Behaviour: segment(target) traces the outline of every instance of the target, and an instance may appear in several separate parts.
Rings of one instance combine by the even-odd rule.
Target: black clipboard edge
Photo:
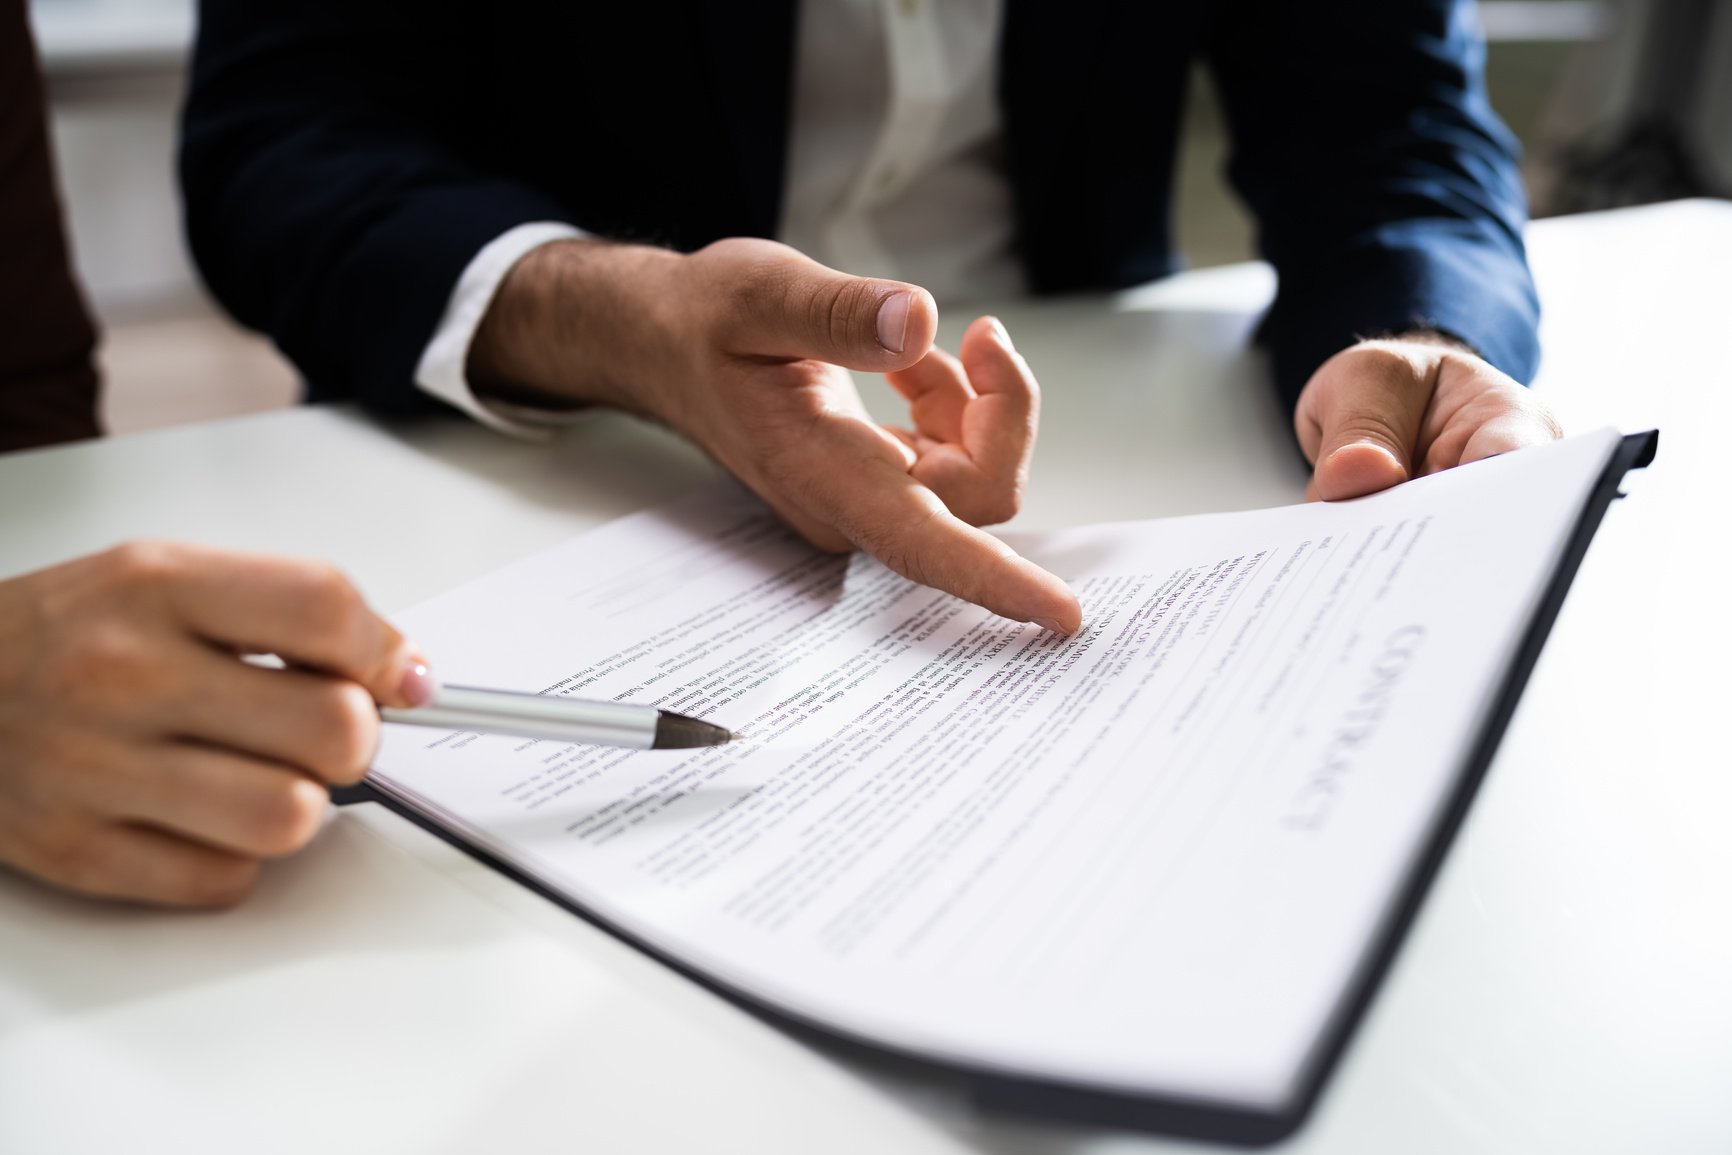
[[[979,1106],[1029,1118],[1129,1129],[1247,1147],[1270,1145],[1294,1133],[1308,1118],[1397,955],[1476,796],[1591,541],[1629,470],[1648,466],[1657,455],[1658,431],[1625,435],[1585,501],[1563,553],[1510,664],[1476,743],[1359,974],[1309,1063],[1307,1074],[1291,1104],[1276,1112],[1258,1112],[1224,1104],[1172,1097],[1140,1096],[1091,1086],[989,1073],[861,1037],[776,1006],[717,980],[585,909],[567,897],[370,783],[332,790],[334,803],[376,802],[470,856],[774,1026],[795,1028],[832,1045],[839,1043],[870,1060],[894,1059],[962,1079]]]

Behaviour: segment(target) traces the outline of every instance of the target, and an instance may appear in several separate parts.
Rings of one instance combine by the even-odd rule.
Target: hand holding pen
[[[667,749],[727,740],[726,730],[648,708],[453,689],[442,695],[424,659],[335,569],[320,563],[170,543],[139,543],[0,582],[0,863],[65,889],[100,897],[184,906],[224,906],[249,894],[264,860],[289,855],[307,844],[324,824],[331,786],[356,783],[367,773],[380,739],[380,714],[415,724]],[[271,669],[241,655],[273,653],[284,661]]]

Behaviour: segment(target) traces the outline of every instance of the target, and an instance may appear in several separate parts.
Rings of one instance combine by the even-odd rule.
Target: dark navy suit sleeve
[[[1260,250],[1279,273],[1279,293],[1262,331],[1273,352],[1278,385],[1290,403],[1323,360],[1362,337],[1426,326],[1455,336],[1524,384],[1536,369],[1538,305],[1521,237],[1526,210],[1513,139],[1486,101],[1477,14],[1470,0],[1263,0],[1211,6],[1208,54],[1235,141],[1228,176],[1258,218]]]
[[[435,405],[413,385],[413,371],[465,266],[486,243],[521,222],[565,219],[560,206],[525,184],[491,175],[465,155],[445,130],[460,102],[477,98],[461,86],[475,72],[454,54],[485,49],[466,37],[454,5],[435,0],[405,6],[384,0],[202,0],[193,74],[184,119],[180,162],[190,247],[211,290],[241,323],[269,332],[302,372],[314,397],[355,396],[376,410],[406,412]]]

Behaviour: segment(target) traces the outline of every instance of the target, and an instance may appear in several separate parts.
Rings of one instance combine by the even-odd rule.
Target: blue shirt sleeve
[[[353,396],[377,411],[398,414],[441,408],[414,384],[414,370],[464,268],[483,246],[520,223],[566,219],[563,206],[531,186],[464,155],[441,127],[464,102],[480,99],[464,82],[475,75],[456,5],[439,0],[408,6],[377,0],[201,0],[193,73],[183,120],[180,166],[190,248],[213,293],[240,322],[269,333],[302,372],[312,399]]]
[[[1258,219],[1260,251],[1278,271],[1279,292],[1260,332],[1273,354],[1277,385],[1291,404],[1320,363],[1362,337],[1427,327],[1457,337],[1516,380],[1529,382],[1538,364],[1538,302],[1521,239],[1527,213],[1515,140],[1491,109],[1485,93],[1483,39],[1471,0],[1333,0],[1324,4],[1267,0],[1251,5],[1215,5],[1206,52],[1234,136],[1228,178]]]

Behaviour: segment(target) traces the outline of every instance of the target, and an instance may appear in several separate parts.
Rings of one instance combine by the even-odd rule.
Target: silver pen
[[[384,722],[640,749],[677,749],[721,745],[736,737],[731,731],[707,722],[654,707],[445,685],[428,705],[410,709],[381,707],[378,713]]]

